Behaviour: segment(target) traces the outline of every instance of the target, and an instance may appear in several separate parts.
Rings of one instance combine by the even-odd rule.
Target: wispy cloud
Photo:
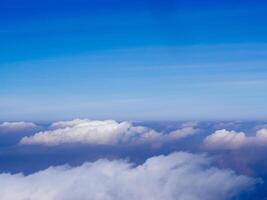
[[[37,125],[31,122],[25,122],[21,121],[23,122],[4,122],[0,124],[0,132],[10,132],[24,130],[37,128]]]

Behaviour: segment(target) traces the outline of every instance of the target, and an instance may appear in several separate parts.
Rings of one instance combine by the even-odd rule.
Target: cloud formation
[[[52,123],[50,127],[52,129],[56,129],[69,127],[73,127],[80,124],[84,123],[91,122],[91,120],[85,119],[73,119],[75,120],[67,121],[60,121]]]
[[[204,141],[204,145],[209,149],[225,149],[223,150],[232,149],[237,149],[250,146],[260,146],[267,145],[267,129],[264,128],[257,131],[255,136],[246,136],[246,134],[242,132],[230,131],[224,130],[226,129],[218,130],[214,133],[206,137]]]
[[[3,132],[9,132],[18,131],[22,130],[33,129],[37,127],[37,125],[31,122],[4,122],[0,124],[0,131]]]
[[[193,134],[197,131],[191,127],[187,127],[171,132],[167,134],[160,133],[152,129],[142,126],[135,126],[128,122],[117,122],[113,120],[105,120],[101,121],[84,119],[85,120],[77,119],[70,121],[65,121],[53,123],[51,126],[51,130],[46,131],[37,133],[33,136],[25,137],[21,139],[20,144],[34,144],[55,145],[69,143],[99,144],[108,144],[115,145],[113,144],[137,143],[157,141],[158,142],[164,142],[182,138]]]
[[[243,176],[238,176],[234,172],[227,170],[221,170],[210,166],[210,159],[202,155],[197,155],[179,152],[164,156],[159,156],[148,159],[144,164],[137,166],[121,160],[110,161],[106,160],[100,160],[75,167],[62,166],[60,167],[51,167],[45,170],[26,176],[19,174],[12,175],[8,174],[0,174],[0,200],[22,200],[26,199],[51,200],[71,200],[75,199],[114,200],[163,200],[175,200],[179,199],[188,200],[197,200],[201,199],[210,200],[224,200],[229,199],[238,195],[243,191],[252,187],[255,183],[254,179]]]

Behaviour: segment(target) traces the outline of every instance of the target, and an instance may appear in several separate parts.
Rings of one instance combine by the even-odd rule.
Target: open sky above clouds
[[[252,1],[228,0],[211,1],[181,0],[142,0],[132,1],[110,0],[92,1],[80,0],[76,1],[28,0],[0,1],[0,86],[0,120],[56,120],[77,118],[154,120],[217,119],[266,119],[266,81],[267,45],[266,2],[261,0]]]

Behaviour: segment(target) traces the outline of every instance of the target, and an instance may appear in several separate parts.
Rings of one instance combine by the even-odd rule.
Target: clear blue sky
[[[152,120],[163,119],[167,120],[184,119],[267,119],[267,2],[258,0],[250,1],[242,0],[202,0],[137,0],[133,1],[121,0],[22,0],[1,0],[0,5],[0,120],[43,120],[68,119],[77,117]]]

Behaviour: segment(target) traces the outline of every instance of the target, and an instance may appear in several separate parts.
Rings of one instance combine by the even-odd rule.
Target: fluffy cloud
[[[204,142],[206,146],[212,149],[233,149],[238,148],[245,143],[246,139],[246,137],[244,133],[242,132],[228,131],[224,129],[220,130],[218,130],[214,133],[210,135],[207,137],[206,138]]]
[[[263,128],[263,129],[258,130],[256,134],[257,139],[258,138],[265,139],[266,138],[267,140],[267,128]]]
[[[214,133],[206,137],[204,141],[204,144],[207,148],[212,149],[238,149],[243,147],[252,146],[260,146],[267,145],[267,129],[264,128],[257,131],[255,136],[247,136],[242,132],[228,131],[224,129],[220,130],[218,130]]]
[[[37,133],[32,136],[22,138],[19,144],[36,144],[55,145],[67,143],[74,143],[97,144],[111,144],[134,143],[138,143],[156,141],[164,142],[181,138],[194,134],[196,132],[194,128],[188,127],[183,128],[172,132],[168,134],[160,133],[152,129],[146,127],[140,126],[135,126],[128,122],[117,122],[113,120],[103,120],[105,121],[89,120],[86,119],[84,120],[77,119],[72,121],[58,122],[51,124],[51,130],[46,131]]]
[[[18,131],[22,130],[33,129],[37,127],[38,126],[31,122],[4,122],[0,124],[0,131],[3,132],[7,132]]]
[[[75,120],[67,121],[61,121],[52,123],[50,127],[53,129],[56,129],[69,127],[73,127],[80,124],[84,123],[91,122],[91,120],[85,119],[73,119]]]
[[[175,200],[179,199],[188,200],[197,200],[201,199],[210,200],[224,200],[229,199],[238,195],[243,191],[252,187],[255,183],[254,179],[243,176],[239,176],[231,171],[221,170],[210,166],[210,160],[204,156],[200,155],[196,155],[180,152],[164,156],[153,157],[147,160],[144,164],[137,166],[121,160],[117,161],[100,160],[92,163],[86,163],[80,166],[71,168],[67,166],[55,167],[51,167],[45,170],[26,176],[19,174],[12,175],[8,174],[0,174],[0,199],[5,200],[22,200],[26,199],[31,200],[35,199],[42,200],[71,200],[75,199],[114,200],[163,200]]]

